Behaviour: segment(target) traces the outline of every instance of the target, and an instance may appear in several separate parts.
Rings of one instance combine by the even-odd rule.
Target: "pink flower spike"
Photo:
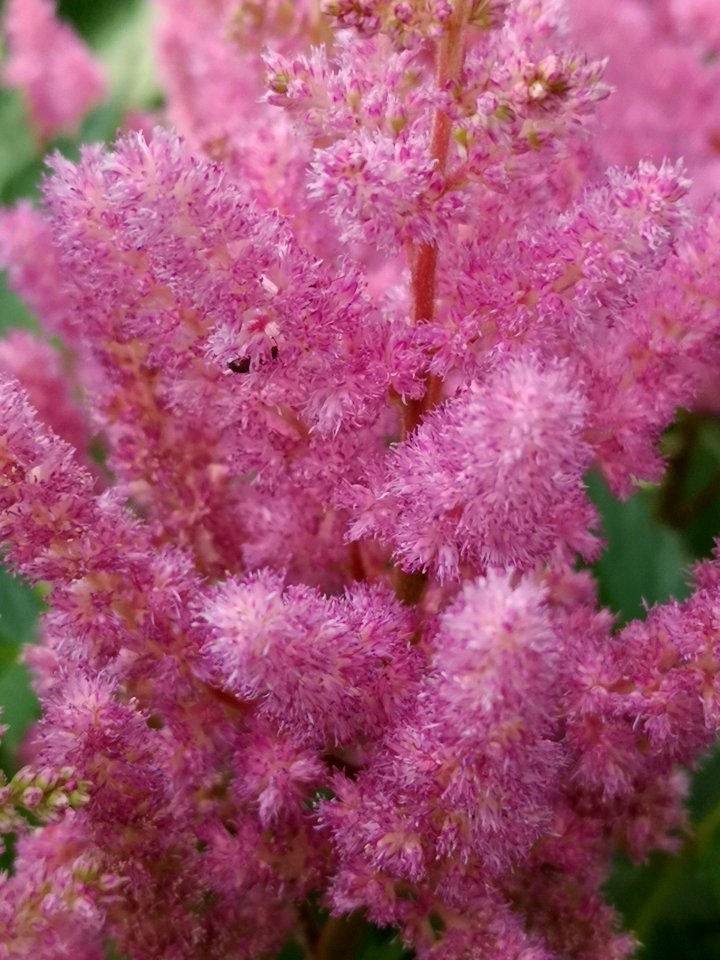
[[[0,369],[3,373],[16,379],[27,392],[42,421],[60,437],[74,447],[81,462],[86,460],[90,440],[89,427],[86,414],[69,394],[67,373],[63,369],[63,356],[46,342],[24,330],[13,330],[0,343]]]
[[[483,385],[475,385],[427,418],[412,437],[393,451],[382,487],[377,495],[376,529],[394,544],[397,555],[407,570],[433,570],[441,579],[458,578],[465,563],[477,571],[488,565],[528,566],[559,548],[577,550],[592,557],[597,545],[587,528],[595,522],[595,514],[585,495],[582,479],[593,455],[582,434],[587,407],[585,399],[571,381],[569,367],[556,364],[544,367],[536,361],[515,359],[501,365]],[[356,529],[373,529],[373,519],[356,521]]]
[[[27,101],[32,123],[41,141],[46,142],[59,133],[72,133],[88,111],[102,99],[105,93],[105,82],[101,68],[85,45],[69,26],[57,18],[54,0],[8,0],[3,19],[9,50],[9,56],[3,71],[4,82],[21,90]]]
[[[413,617],[386,591],[356,588],[343,598],[327,599],[308,587],[284,587],[282,576],[263,571],[243,582],[227,581],[203,607],[202,617],[207,635],[206,649],[221,681],[239,697],[258,702],[260,712],[300,744],[326,745],[329,750],[358,738],[375,739],[408,708],[416,689],[420,659],[410,645],[413,629]]]

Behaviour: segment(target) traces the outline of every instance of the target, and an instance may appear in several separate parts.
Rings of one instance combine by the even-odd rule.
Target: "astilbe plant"
[[[597,146],[602,162],[633,164],[642,156],[660,160],[665,156],[683,156],[693,172],[693,197],[698,205],[710,199],[720,181],[720,59],[720,9],[716,0],[612,0],[602,6],[578,0],[569,0],[570,25],[585,50],[610,58],[606,77],[616,91],[601,107],[601,135]],[[652,50],[652,70],[643,54]]]
[[[600,172],[591,129],[605,69],[576,50],[556,0],[417,0],[407,3],[160,0],[158,52],[172,126],[84,150],[78,163],[52,156],[41,203],[3,212],[0,255],[11,284],[65,351],[23,332],[0,346],[0,536],[14,571],[50,590],[40,644],[27,652],[44,713],[26,749],[29,766],[0,789],[0,829],[20,833],[14,872],[0,883],[0,957],[171,959],[268,957],[294,937],[312,958],[345,957],[344,941],[360,920],[394,928],[420,960],[621,960],[635,948],[600,891],[617,850],[641,861],[651,849],[673,849],[684,826],[685,774],[720,729],[720,568],[714,559],[699,566],[691,599],[658,607],[617,633],[579,559],[597,557],[603,537],[582,478],[594,466],[620,497],[663,474],[657,441],[678,407],[689,405],[720,359],[720,224],[715,207],[692,213],[683,168],[670,162]],[[8,17],[41,16],[44,4],[14,2]],[[101,465],[88,457],[89,439],[99,437],[107,456]],[[36,121],[44,131],[56,123],[51,110]],[[332,915],[317,929],[317,905]]]

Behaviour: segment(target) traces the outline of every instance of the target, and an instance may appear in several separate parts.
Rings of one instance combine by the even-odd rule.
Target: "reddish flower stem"
[[[436,83],[439,90],[444,91],[460,81],[464,57],[466,28],[472,5],[472,0],[459,0],[437,49],[436,70]],[[415,323],[430,322],[435,314],[438,249],[436,242],[415,245],[410,251],[411,280],[413,296],[413,318]],[[452,127],[451,117],[439,107],[433,116],[430,151],[440,173],[444,173],[447,165]],[[413,431],[427,411],[438,403],[441,393],[442,381],[431,375],[426,378],[426,389],[423,398],[409,403],[404,411],[403,430],[405,437]]]
[[[438,90],[443,91],[460,81],[464,59],[466,29],[472,6],[472,0],[459,0],[437,49],[436,60],[436,82]],[[417,244],[409,250],[413,299],[413,322],[418,323],[433,321],[435,315],[438,254],[437,244]],[[442,395],[442,379],[431,374],[425,377],[425,391],[422,398],[407,403],[403,410],[402,434],[404,439],[413,432],[427,412],[437,405]],[[452,130],[452,118],[439,107],[434,114],[431,134],[430,153],[437,163],[437,168],[442,174],[446,170]],[[401,601],[415,606],[422,600],[428,583],[427,575],[420,573],[408,574],[397,568],[395,575],[395,590]]]
[[[464,57],[465,30],[470,11],[472,0],[459,0],[437,51],[436,85],[441,92],[460,80]],[[436,244],[420,244],[415,247],[412,268],[412,284],[414,300],[414,318],[416,322],[431,320],[434,314],[438,248]],[[437,163],[437,170],[444,174],[447,164],[452,126],[451,116],[438,107],[433,118],[430,149],[431,156]]]

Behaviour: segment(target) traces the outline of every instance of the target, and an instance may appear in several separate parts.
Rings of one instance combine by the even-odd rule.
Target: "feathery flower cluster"
[[[608,57],[607,78],[617,91],[601,108],[602,134],[598,146],[601,159],[607,163],[634,164],[643,156],[658,162],[665,157],[683,156],[693,174],[695,202],[701,206],[716,192],[720,176],[720,60],[720,14],[716,0],[615,0],[601,7],[581,0],[569,0],[570,25],[578,41],[590,54]],[[652,50],[652,69],[648,69],[645,52]]]
[[[107,947],[132,960],[221,960],[270,956],[294,937],[322,960],[333,940],[307,922],[314,902],[340,918],[351,913],[395,929],[421,960],[624,960],[635,947],[601,893],[614,853],[672,849],[683,826],[684,773],[720,730],[719,557],[697,568],[695,594],[615,633],[589,574],[574,568],[601,550],[599,523],[582,478],[598,467],[619,496],[663,474],[657,442],[679,406],[690,404],[720,360],[720,207],[692,213],[684,169],[670,162],[602,173],[591,135],[596,105],[607,96],[602,63],[573,48],[558,0],[311,3],[161,0],[158,51],[173,129],[85,148],[77,162],[53,155],[40,202],[0,214],[0,260],[11,284],[63,350],[23,332],[0,344],[0,537],[14,571],[49,588],[41,642],[26,653],[44,712],[26,747],[30,766],[0,789],[1,829],[21,832],[13,875],[0,878],[0,960],[69,956],[101,960]],[[69,56],[64,66],[78,83],[83,69]]]
[[[50,141],[56,134],[73,132],[88,111],[103,99],[105,84],[102,69],[82,41],[67,24],[58,19],[55,8],[55,0],[8,0],[3,15],[3,24],[7,39],[9,55],[3,70],[4,83],[21,91],[26,101],[32,126],[41,142]]]

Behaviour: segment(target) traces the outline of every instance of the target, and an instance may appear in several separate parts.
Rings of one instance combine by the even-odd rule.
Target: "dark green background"
[[[670,468],[663,487],[644,489],[624,505],[612,500],[599,477],[588,478],[592,495],[602,513],[608,548],[596,568],[603,600],[618,616],[618,622],[644,615],[645,605],[687,595],[687,570],[692,561],[710,554],[715,536],[720,535],[720,423],[715,417],[683,415],[664,440]],[[643,960],[720,959],[720,753],[706,758],[695,776],[690,804],[697,832],[678,858],[655,856],[643,869],[619,862],[608,892],[624,913],[628,923],[644,941]],[[54,144],[70,155],[76,154],[78,142],[112,138],[127,108],[157,107],[161,102],[151,67],[148,14],[141,0],[60,0],[60,10],[95,47],[110,67],[111,87],[110,99],[87,118],[77,139]],[[0,702],[9,730],[0,748],[0,763],[8,774],[18,767],[18,745],[38,711],[24,667],[17,660],[22,645],[33,641],[43,591],[32,590],[5,572],[0,572]],[[16,93],[0,90],[0,202],[7,204],[35,192],[42,169],[42,157],[25,123],[23,105]],[[371,930],[355,952],[359,959],[398,960],[404,953],[391,934]],[[33,318],[0,282],[0,328],[33,324]],[[282,957],[292,960],[302,955],[291,946]]]

